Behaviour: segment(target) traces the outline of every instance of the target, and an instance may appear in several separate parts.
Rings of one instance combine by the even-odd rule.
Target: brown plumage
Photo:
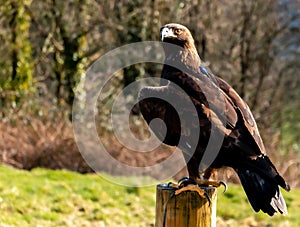
[[[220,78],[207,71],[202,65],[200,58],[195,47],[193,37],[187,28],[178,24],[167,24],[161,28],[161,37],[166,57],[161,77],[174,83],[184,90],[185,95],[171,84],[163,80],[160,87],[146,87],[141,90],[139,96],[139,103],[142,115],[158,138],[166,144],[180,147],[187,158],[187,167],[190,178],[196,179],[200,178],[199,171],[200,163],[210,139],[216,141],[224,135],[221,147],[216,157],[204,173],[204,177],[209,178],[213,170],[225,166],[232,167],[237,173],[241,181],[242,185],[253,208],[256,212],[260,210],[272,216],[276,211],[287,215],[285,202],[279,189],[279,185],[286,190],[290,190],[289,186],[279,174],[267,155],[255,121],[251,112],[247,105],[230,85]],[[149,124],[155,117],[163,120],[167,128],[167,135],[162,135],[163,126],[159,123]],[[176,101],[176,108],[164,100],[167,96]],[[197,114],[189,107],[184,104],[191,100],[194,105]],[[179,48],[173,48],[165,43],[174,44]],[[195,150],[189,150],[195,144]],[[183,143],[178,144],[181,138]],[[144,98],[153,96],[157,98]],[[209,138],[214,134],[215,138]]]

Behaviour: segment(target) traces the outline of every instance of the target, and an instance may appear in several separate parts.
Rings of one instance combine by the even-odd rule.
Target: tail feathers
[[[241,181],[243,187],[250,203],[255,211],[257,212],[260,210],[272,216],[277,212],[287,216],[287,208],[283,197],[278,186],[282,184],[283,179],[278,175],[272,178],[269,175],[258,172],[250,168],[240,168],[235,170],[236,171]],[[285,189],[289,191],[289,186],[285,183]],[[279,183],[276,178],[280,179]]]

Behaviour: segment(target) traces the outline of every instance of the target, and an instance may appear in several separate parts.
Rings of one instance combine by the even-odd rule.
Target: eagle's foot
[[[178,195],[186,191],[194,191],[198,193],[198,195],[202,198],[206,198],[208,201],[209,205],[211,204],[211,200],[208,194],[200,187],[199,186],[196,181],[190,178],[186,177],[182,178],[178,181],[178,184],[170,183],[169,182],[169,186],[174,188],[176,189],[174,195]]]
[[[197,180],[197,184],[200,186],[204,186],[209,187],[207,186],[218,187],[223,186],[224,188],[223,194],[224,193],[227,191],[227,187],[228,188],[226,183],[222,181],[208,180]]]

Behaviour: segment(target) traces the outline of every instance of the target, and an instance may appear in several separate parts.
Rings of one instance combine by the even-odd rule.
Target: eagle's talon
[[[208,202],[209,207],[211,204],[211,200],[209,196],[206,192],[204,192],[204,196],[205,196]]]
[[[223,185],[224,187],[223,193],[225,193],[226,192],[228,188],[227,184],[223,181],[219,181],[220,186]]]
[[[223,193],[225,193],[226,192],[228,187],[226,183],[222,181],[218,181],[206,180],[200,180],[196,182],[199,184],[197,185],[203,186],[210,187],[208,186],[216,187],[220,187],[221,185],[224,186],[224,190]]]
[[[173,182],[169,182],[167,185],[168,188],[171,187],[173,188],[174,183]]]
[[[178,184],[179,188],[186,187],[188,185],[197,185],[197,182],[194,180],[188,177],[184,177],[178,180]]]
[[[167,185],[168,188],[172,188],[176,190],[179,188],[179,185],[175,183],[171,182],[170,181]]]
[[[189,180],[191,178],[184,176],[186,177],[183,177],[178,180],[178,184],[179,184],[184,181]]]

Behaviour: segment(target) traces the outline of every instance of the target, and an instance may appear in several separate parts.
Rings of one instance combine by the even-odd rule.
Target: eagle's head
[[[186,65],[193,65],[194,68],[197,69],[201,63],[201,61],[197,52],[194,42],[194,40],[188,28],[180,24],[172,23],[171,23],[164,25],[160,30],[160,35],[161,41],[167,43],[174,44],[183,48],[184,52],[179,49],[175,49],[168,46],[164,47],[167,59],[171,59],[174,55],[177,60],[176,56]]]
[[[180,24],[172,23],[168,24],[167,24],[162,27],[161,26],[160,33],[161,41],[170,43],[175,44],[181,46],[181,47],[194,45],[194,40],[189,30],[184,26]]]

